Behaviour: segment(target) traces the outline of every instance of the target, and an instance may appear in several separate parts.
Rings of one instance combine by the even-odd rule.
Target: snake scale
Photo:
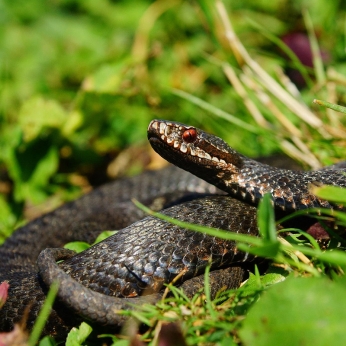
[[[179,274],[181,280],[177,282],[190,296],[204,285],[201,276],[210,260],[212,269],[210,277],[212,295],[221,287],[235,288],[241,283],[244,273],[241,263],[247,260],[247,254],[238,251],[234,242],[222,240],[187,230],[150,216],[146,216],[131,203],[131,198],[135,198],[154,210],[163,210],[164,214],[189,222],[247,234],[257,235],[256,216],[256,205],[265,193],[271,193],[275,208],[286,213],[310,207],[342,208],[318,198],[309,192],[309,186],[325,184],[346,187],[345,168],[336,167],[319,171],[300,172],[276,168],[257,162],[239,154],[219,138],[191,126],[160,120],[153,120],[148,127],[148,138],[154,150],[174,165],[159,171],[146,172],[139,176],[110,183],[31,222],[17,230],[0,248],[0,282],[7,280],[10,284],[9,297],[0,313],[0,331],[7,331],[25,318],[27,328],[31,328],[51,283],[56,279],[60,284],[58,296],[44,332],[59,338],[64,336],[71,326],[77,325],[84,319],[101,326],[118,327],[126,318],[118,314],[118,309],[129,309],[144,302],[153,303],[160,299],[163,285],[170,282]],[[122,229],[114,235],[79,254],[60,248],[67,242],[75,240],[93,241],[99,232],[106,229]]]

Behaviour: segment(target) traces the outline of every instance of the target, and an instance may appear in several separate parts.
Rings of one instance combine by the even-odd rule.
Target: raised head
[[[243,166],[243,158],[225,142],[221,138],[214,136],[194,127],[175,122],[160,120],[154,120],[149,124],[148,131],[148,138],[150,143],[155,151],[168,161],[210,182],[215,184],[215,179],[225,178],[229,179],[231,175],[238,172]]]

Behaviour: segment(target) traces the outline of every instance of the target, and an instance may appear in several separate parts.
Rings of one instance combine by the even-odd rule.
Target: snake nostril
[[[183,140],[188,143],[191,143],[195,141],[197,137],[197,133],[196,129],[192,128],[185,130],[182,135]]]

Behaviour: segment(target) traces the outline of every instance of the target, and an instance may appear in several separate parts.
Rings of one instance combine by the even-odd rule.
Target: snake
[[[13,233],[0,248],[0,282],[7,281],[10,286],[6,303],[0,311],[0,331],[10,331],[16,323],[25,323],[27,329],[31,329],[50,287],[55,280],[59,285],[57,297],[43,332],[59,339],[65,336],[70,328],[85,320],[107,330],[114,330],[125,323],[126,317],[119,310],[133,309],[144,303],[155,303],[161,299],[164,285],[174,281],[191,297],[204,286],[203,272],[210,265],[210,289],[213,297],[222,288],[238,288],[244,277],[246,264],[254,258],[238,250],[235,242],[221,239],[180,227],[151,215],[147,216],[132,203],[133,197],[153,210],[183,221],[240,233],[258,236],[256,207],[263,196],[269,192],[275,210],[287,214],[307,208],[327,208],[335,210],[344,210],[342,206],[319,198],[310,191],[312,186],[330,185],[346,187],[345,166],[341,164],[317,171],[296,171],[269,166],[244,156],[233,149],[222,139],[192,126],[166,120],[152,120],[147,128],[148,140],[155,151],[173,165],[157,171],[147,171],[136,177],[121,179],[97,188],[88,194],[30,222]],[[100,231],[117,228],[116,234],[78,254],[62,247],[67,242],[77,240],[92,242]]]

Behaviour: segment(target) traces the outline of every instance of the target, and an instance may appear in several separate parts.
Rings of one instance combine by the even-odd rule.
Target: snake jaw
[[[148,131],[148,139],[154,150],[161,156],[171,163],[196,175],[222,189],[224,182],[232,179],[232,175],[239,173],[240,168],[242,164],[242,157],[225,143],[223,140],[215,136],[210,135],[199,129],[179,123],[160,120],[154,120],[149,124]],[[219,179],[221,175],[224,179]]]
[[[170,122],[159,120],[154,120],[149,124],[148,131],[148,139],[154,149],[161,155],[172,163],[168,150],[166,155],[164,148],[168,146],[176,152],[179,156],[196,162],[200,165],[213,167],[219,170],[224,170],[237,172],[242,165],[242,159],[240,155],[219,138],[212,135],[213,141],[209,140],[210,135],[201,130],[194,127],[175,122]]]

